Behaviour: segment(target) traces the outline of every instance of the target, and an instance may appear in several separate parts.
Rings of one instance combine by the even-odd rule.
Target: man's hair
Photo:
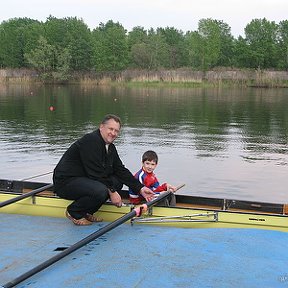
[[[102,121],[101,124],[105,124],[110,120],[112,119],[116,122],[120,124],[120,128],[122,125],[120,117],[117,116],[113,114],[109,114],[105,115],[105,116]]]
[[[156,165],[158,162],[158,157],[157,153],[151,150],[149,150],[145,152],[142,156],[142,163],[144,163],[146,161],[155,161]]]

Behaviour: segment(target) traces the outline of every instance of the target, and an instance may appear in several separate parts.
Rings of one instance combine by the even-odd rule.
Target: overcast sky
[[[209,18],[222,21],[230,26],[232,34],[236,37],[240,35],[244,36],[244,27],[254,19],[261,19],[265,18],[270,21],[274,21],[278,24],[281,20],[288,20],[288,0],[200,0],[196,1],[190,0],[3,0],[1,4],[0,13],[0,22],[13,18],[26,17],[37,20],[45,21],[48,16],[51,15],[57,18],[74,17],[81,19],[92,29],[96,28],[101,22],[105,23],[109,20],[121,23],[126,30],[131,31],[133,27],[141,26],[145,29],[163,27],[173,27],[184,32],[189,31],[194,31],[198,29],[198,20],[205,18]]]

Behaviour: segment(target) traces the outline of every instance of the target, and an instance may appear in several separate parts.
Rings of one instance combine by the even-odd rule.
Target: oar
[[[0,203],[0,208],[1,208],[8,205],[19,201],[23,199],[27,198],[36,194],[52,187],[53,187],[53,184],[49,184],[44,186],[43,186],[37,189],[33,190],[29,192],[18,196],[8,200],[4,201]]]
[[[8,288],[13,287],[28,278],[32,276],[46,268],[61,259],[94,240],[106,233],[136,216],[140,216],[143,208],[143,204],[141,208],[141,206],[135,208],[130,212],[124,215],[116,220],[112,222],[100,229],[89,235],[83,239],[56,255],[32,269],[0,287],[4,288]],[[154,205],[160,201],[168,197],[172,192],[167,191],[162,193],[155,199],[145,204],[148,208]]]

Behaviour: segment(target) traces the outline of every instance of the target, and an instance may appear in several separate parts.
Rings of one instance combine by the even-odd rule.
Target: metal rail
[[[185,222],[217,222],[218,220],[218,214],[219,213],[215,212],[210,213],[208,212],[209,213],[204,213],[194,214],[179,216],[174,216],[154,217],[148,217],[134,218],[130,221],[132,225],[134,222],[151,223],[166,223]],[[193,218],[200,217],[206,217],[208,218],[212,216],[214,218],[210,219],[195,219]]]

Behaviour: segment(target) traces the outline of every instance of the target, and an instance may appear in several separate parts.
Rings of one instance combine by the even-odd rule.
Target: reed
[[[262,87],[288,87],[288,71],[278,71],[254,69],[236,69],[223,67],[207,71],[197,71],[187,68],[168,70],[163,69],[159,70],[149,70],[129,69],[122,71],[111,72],[77,71],[70,73],[70,80],[64,83],[77,83],[81,85],[129,85],[136,86],[140,85],[159,86],[167,85],[172,86],[202,87],[210,86],[217,87],[221,86]],[[39,82],[40,78],[35,71],[24,69],[0,69],[0,83],[22,83]]]

